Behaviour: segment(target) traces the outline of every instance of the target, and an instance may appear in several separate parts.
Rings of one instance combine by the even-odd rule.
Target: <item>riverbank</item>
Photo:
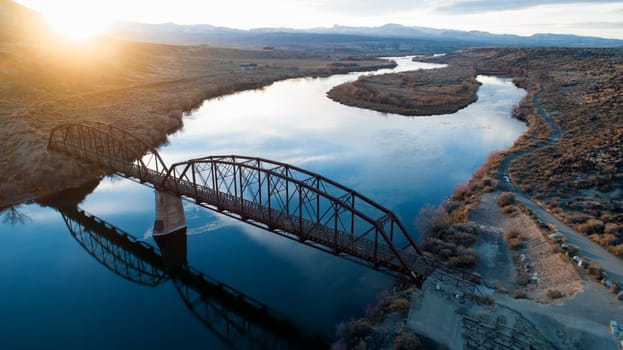
[[[355,81],[342,84],[332,88],[326,95],[337,102],[350,106],[365,108],[387,113],[392,113],[410,116],[418,116],[437,115],[454,113],[477,100],[477,91],[480,84],[476,79],[474,69],[466,66],[456,66],[452,65],[447,67],[373,76],[361,76]]]
[[[452,197],[459,209],[451,213],[458,222],[472,220],[482,229],[478,242],[474,247],[479,254],[475,270],[495,284],[499,294],[496,299],[520,312],[536,325],[552,343],[561,348],[589,348],[600,342],[605,349],[614,346],[614,338],[608,335],[607,324],[623,312],[623,305],[616,300],[617,287],[605,288],[594,281],[606,282],[608,276],[598,269],[596,275],[575,266],[549,235],[557,231],[553,224],[530,215],[530,209],[501,199],[498,188],[512,188],[514,183],[536,201],[568,224],[619,256],[623,235],[620,230],[620,198],[621,182],[613,172],[621,173],[621,98],[616,92],[621,86],[622,49],[481,49],[455,53],[441,59],[445,63],[464,64],[475,68],[480,73],[515,77],[515,84],[528,90],[528,94],[512,112],[515,117],[528,123],[530,129],[507,151],[493,154],[485,165],[477,171],[469,183],[459,187]],[[619,271],[621,261],[613,261],[605,270]],[[581,310],[577,307],[583,303],[591,304],[590,310]],[[531,300],[516,302],[511,298]],[[605,135],[605,140],[593,135]],[[536,306],[550,303],[556,306]],[[573,205],[578,202],[591,205]]]
[[[478,49],[463,51],[432,59],[430,61],[474,67],[477,73],[515,77],[516,85],[527,88],[528,95],[514,111],[514,116],[527,122],[530,129],[509,149],[476,173],[488,176],[477,176],[466,186],[459,188],[454,197],[460,201],[478,197],[483,179],[502,181],[505,175],[522,190],[539,202],[561,220],[605,247],[619,257],[623,256],[623,203],[620,194],[623,190],[623,153],[623,119],[620,112],[623,108],[623,98],[618,92],[623,86],[623,49]],[[534,103],[537,93],[541,107],[549,112],[546,119]],[[496,173],[499,165],[508,169],[508,174]],[[504,158],[511,158],[506,164],[502,164]]]
[[[559,348],[590,348],[597,345],[606,348],[615,346],[615,339],[608,334],[608,323],[623,312],[623,304],[615,299],[616,289],[606,288],[562,254],[561,247],[548,238],[552,226],[533,218],[520,206],[509,205],[500,200],[499,189],[515,183],[555,215],[619,256],[623,237],[621,215],[621,163],[622,121],[620,113],[623,105],[619,92],[622,87],[623,49],[540,49],[479,49],[463,51],[428,60],[432,62],[467,66],[475,69],[475,73],[511,77],[517,86],[525,89],[529,93],[513,111],[513,116],[528,123],[529,129],[508,151],[493,153],[469,182],[458,187],[449,203],[440,208],[455,222],[472,222],[479,227],[478,241],[473,247],[478,257],[473,269],[495,285],[497,302],[518,311],[541,331],[547,339]],[[409,299],[412,306],[422,304],[420,293],[414,293]],[[393,327],[401,328],[406,320],[398,319]],[[418,323],[409,311],[409,325]],[[379,333],[384,328],[371,325],[370,329]],[[598,279],[604,284],[604,274],[600,273]]]
[[[2,62],[0,91],[4,99],[0,102],[0,146],[3,150],[0,156],[2,182],[0,186],[0,208],[5,207],[49,193],[75,187],[100,175],[101,171],[53,152],[46,151],[47,139],[51,129],[63,123],[82,121],[98,121],[112,124],[133,133],[154,147],[166,142],[166,136],[182,128],[184,115],[199,107],[204,100],[245,90],[261,88],[279,80],[298,77],[318,77],[357,71],[365,71],[393,67],[396,63],[363,57],[313,56],[300,52],[274,49],[245,50],[198,46],[176,46],[127,42],[108,38],[101,38],[91,43],[75,44],[60,41],[48,35],[38,32],[29,36],[10,37],[0,44],[0,56],[9,58]]]

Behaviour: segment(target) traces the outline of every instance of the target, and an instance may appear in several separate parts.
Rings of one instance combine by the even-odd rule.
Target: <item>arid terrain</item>
[[[87,43],[69,43],[51,35],[37,14],[10,1],[1,1],[0,7],[0,93],[3,97],[0,101],[0,121],[3,126],[0,132],[0,165],[2,182],[0,186],[0,208],[44,194],[76,186],[100,174],[99,170],[88,168],[67,158],[47,151],[46,144],[51,129],[63,123],[85,120],[107,122],[131,131],[154,146],[166,141],[166,135],[182,127],[183,114],[196,108],[206,99],[242,90],[260,88],[282,79],[306,76],[319,76],[392,66],[393,62],[353,57],[336,62],[336,57],[329,55],[308,55],[302,52],[270,49],[248,50],[219,48],[206,46],[180,46],[138,43],[103,38]]]
[[[378,306],[371,307],[364,318],[340,325],[336,348],[429,348],[434,342],[415,336],[418,311],[447,324],[456,324],[460,333],[453,341],[480,342],[485,334],[499,326],[508,337],[524,331],[543,345],[577,349],[605,348],[615,341],[608,336],[606,322],[623,314],[620,272],[623,250],[623,48],[481,48],[456,52],[427,61],[448,64],[448,68],[369,77],[335,87],[328,95],[335,100],[348,105],[407,115],[449,114],[477,100],[478,74],[510,77],[528,93],[512,114],[529,125],[529,129],[509,150],[493,154],[469,182],[458,187],[451,199],[439,206],[424,207],[417,224],[426,238],[421,248],[453,268],[474,270],[490,283],[491,294],[482,305],[464,304],[457,295],[431,283],[421,291],[401,284],[381,298]],[[274,49],[242,49],[138,43],[103,37],[88,43],[69,43],[50,34],[38,15],[10,1],[0,0],[0,148],[0,211],[18,203],[77,186],[101,175],[101,171],[46,150],[49,132],[60,124],[84,120],[106,122],[131,131],[154,147],[166,142],[168,135],[183,127],[183,116],[199,107],[204,100],[243,90],[261,88],[281,79],[370,70],[394,65],[390,62],[364,57]],[[594,241],[609,251],[607,266],[575,259],[588,252],[594,257],[603,253],[592,247]],[[561,220],[543,220],[534,209],[541,209]],[[583,241],[568,235],[581,233]]]
[[[511,162],[509,172],[511,180],[519,185],[521,189],[543,203],[553,213],[565,222],[609,249],[614,255],[623,256],[623,219],[622,215],[623,165],[623,98],[620,93],[623,82],[623,49],[486,49],[470,50],[445,56],[444,61],[466,64],[475,68],[478,74],[494,74],[515,77],[518,85],[527,88],[529,94],[515,111],[516,115],[529,123],[530,129],[513,147],[509,152],[519,152],[535,148],[553,138],[553,142],[532,152],[528,152]],[[548,111],[553,124],[548,124],[546,120],[538,115],[539,109],[533,104],[534,96],[538,92],[541,107]]]
[[[465,66],[450,66],[450,67],[428,70],[420,70],[398,74],[389,74],[373,76],[362,76],[356,81],[342,84],[335,87],[328,92],[328,97],[338,102],[352,106],[371,109],[383,112],[414,116],[432,115],[453,113],[477,100],[476,92],[479,85],[476,79],[473,69]]]
[[[483,74],[512,77],[516,85],[527,90],[528,94],[514,110],[514,116],[527,122],[530,128],[507,152],[496,156],[478,173],[469,190],[467,185],[459,189],[455,197],[459,199],[470,197],[473,190],[492,189],[498,179],[497,167],[506,155],[517,154],[508,165],[510,179],[524,191],[542,203],[560,219],[609,249],[614,255],[623,256],[623,140],[623,98],[619,92],[623,87],[623,49],[573,48],[492,48],[463,50],[428,60],[448,64],[450,68],[423,72],[418,71],[375,77],[365,77],[355,82],[337,87],[328,95],[346,104],[392,112],[424,110],[430,112],[457,109],[459,101],[446,102],[444,91],[457,98],[462,97],[461,105],[473,99],[475,75]],[[547,109],[549,121],[539,115],[539,108]],[[535,95],[539,98],[540,106],[534,106]],[[420,96],[431,96],[430,100],[423,100]]]
[[[452,199],[437,208],[432,206],[423,208],[417,226],[428,236],[422,247],[431,254],[453,266],[468,267],[482,275],[496,291],[496,303],[519,312],[549,341],[565,349],[615,348],[615,339],[607,333],[608,320],[617,318],[623,311],[621,300],[621,282],[614,277],[620,275],[622,263],[594,244],[600,244],[620,258],[623,236],[621,216],[623,117],[620,91],[623,83],[623,49],[475,49],[458,52],[431,61],[474,69],[474,73],[513,77],[516,85],[527,90],[528,94],[513,111],[514,117],[527,122],[529,129],[508,151],[494,153],[469,182],[458,187]],[[360,333],[349,341],[373,341],[381,347],[388,348],[380,339],[391,336],[385,329],[401,329],[400,319],[390,328],[386,324],[391,317],[375,323],[371,317],[351,323]],[[445,309],[447,304],[441,303],[435,314],[463,315],[454,320],[467,343],[484,340],[472,335],[488,333],[469,327],[471,316],[462,314],[463,307]],[[408,319],[411,329],[421,332],[417,318],[418,310],[436,300],[425,291],[426,301],[420,292],[413,293]],[[486,319],[503,317],[499,308],[493,307],[480,316]],[[421,340],[411,339],[410,343],[420,347]],[[501,189],[516,191],[517,198]],[[367,324],[366,331],[361,333],[361,324]],[[550,212],[563,222],[547,216]],[[581,259],[585,253],[592,259]],[[391,306],[385,312],[393,315]],[[394,82],[401,81],[399,73]],[[594,242],[577,235],[585,235]]]
[[[382,296],[376,306],[369,309],[364,317],[339,326],[341,340],[335,344],[336,348],[421,349],[455,348],[476,349],[494,345],[501,349],[533,347],[539,349],[555,348],[566,349],[616,349],[616,339],[608,333],[608,322],[619,317],[623,312],[623,303],[615,298],[615,289],[604,287],[585,269],[577,265],[565,251],[560,249],[561,242],[549,237],[550,229],[542,227],[518,201],[508,204],[499,198],[507,196],[503,192],[495,191],[483,195],[478,205],[470,210],[469,219],[477,226],[478,242],[472,246],[479,258],[472,268],[488,282],[492,296],[487,303],[478,303],[459,297],[437,281],[427,281],[422,289],[396,287],[392,292]],[[419,335],[415,336],[408,330],[414,331]]]

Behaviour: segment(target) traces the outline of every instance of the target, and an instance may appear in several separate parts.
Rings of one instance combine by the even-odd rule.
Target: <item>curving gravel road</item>
[[[517,200],[525,205],[541,220],[545,223],[555,226],[559,233],[567,239],[568,243],[579,247],[581,255],[601,265],[602,269],[611,277],[619,281],[623,282],[623,261],[611,254],[604,248],[573,229],[552,215],[544,208],[538,204],[526,193],[520,190],[509,178],[509,168],[512,161],[537,149],[556,144],[563,135],[562,131],[558,125],[551,119],[549,114],[538,102],[539,95],[544,91],[542,85],[540,91],[534,95],[533,102],[538,111],[553,130],[553,134],[549,137],[547,141],[525,150],[508,155],[501,163],[498,174],[498,179],[501,181],[503,190],[509,191],[514,193]]]

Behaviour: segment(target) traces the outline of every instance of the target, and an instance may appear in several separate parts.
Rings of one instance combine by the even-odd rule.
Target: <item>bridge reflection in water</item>
[[[57,209],[61,214],[71,234],[79,244],[103,265],[116,274],[130,281],[143,285],[154,287],[171,280],[187,308],[218,338],[227,346],[237,349],[259,349],[324,348],[328,346],[327,340],[311,336],[298,329],[284,316],[259,301],[192,268],[187,262],[186,249],[186,228],[166,234],[154,236],[159,248],[155,248],[145,242],[136,240],[133,236],[96,217],[74,207]]]
[[[53,129],[49,137],[48,148],[100,167],[102,171],[137,180],[154,187],[158,193],[166,193],[191,200],[200,205],[285,237],[411,282],[420,287],[426,278],[443,279],[473,293],[479,293],[478,285],[485,283],[479,276],[449,269],[421,253],[414,240],[394,213],[359,193],[328,178],[295,166],[261,158],[238,156],[215,156],[193,159],[167,166],[156,150],[126,131],[107,124],[92,122],[81,122],[61,125]]]

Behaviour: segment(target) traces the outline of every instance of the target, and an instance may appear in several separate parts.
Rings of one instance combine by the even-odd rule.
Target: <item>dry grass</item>
[[[324,76],[335,73],[372,69],[392,64],[376,60],[345,60],[337,66],[331,57],[311,57],[301,52],[277,50],[244,50],[199,46],[178,46],[136,43],[103,38],[87,45],[78,45],[65,43],[49,35],[38,17],[13,2],[1,2],[0,7],[0,27],[4,40],[0,42],[0,93],[3,97],[0,101],[0,146],[3,151],[0,155],[0,207],[79,184],[99,175],[99,171],[47,150],[47,138],[51,129],[59,124],[83,120],[103,121],[131,131],[151,145],[155,146],[165,141],[167,135],[183,126],[182,114],[199,107],[204,100],[238,91],[266,86],[277,80],[303,76]],[[243,69],[240,64],[256,63],[254,69]]]
[[[488,48],[468,50],[446,55],[441,60],[455,64],[461,64],[475,68],[478,73],[511,76],[516,85],[527,89],[528,94],[515,109],[513,115],[529,124],[529,129],[513,146],[508,152],[528,152],[514,161],[510,166],[510,176],[523,190],[547,204],[549,210],[564,221],[606,247],[615,255],[623,256],[623,233],[618,227],[623,224],[623,125],[623,96],[620,92],[623,88],[623,49],[571,48]],[[555,145],[537,148],[548,143],[553,130],[537,112],[533,103],[534,96],[542,87],[543,91],[539,96],[539,103],[549,112],[552,119],[561,129],[563,136]]]
[[[452,223],[451,218],[452,210],[458,207],[445,203],[447,204],[438,208],[428,205],[422,208],[416,222],[421,235],[422,241],[421,248],[433,256],[447,263],[447,265],[453,268],[460,268],[471,267],[475,265],[477,261],[476,252],[470,247],[476,242],[478,234],[478,227],[472,223]]]
[[[353,82],[345,83],[335,87],[328,92],[328,96],[334,100],[343,104],[386,112],[407,115],[432,115],[453,113],[477,100],[476,92],[480,84],[476,81],[474,70],[463,66],[451,66],[446,68],[433,69],[373,76],[363,76]]]

